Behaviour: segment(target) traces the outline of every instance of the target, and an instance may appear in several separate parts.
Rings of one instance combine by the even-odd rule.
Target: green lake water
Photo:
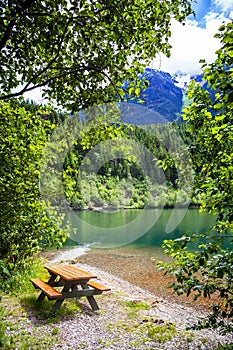
[[[205,213],[201,213],[196,209],[156,209],[134,210],[105,211],[91,211],[73,212],[69,214],[69,219],[73,227],[77,228],[78,232],[76,236],[71,236],[68,244],[73,245],[78,244],[85,245],[87,244],[97,248],[110,248],[127,246],[142,247],[161,247],[162,243],[164,239],[172,239],[180,237],[188,231],[192,234],[203,233],[211,227],[215,220],[214,216]]]

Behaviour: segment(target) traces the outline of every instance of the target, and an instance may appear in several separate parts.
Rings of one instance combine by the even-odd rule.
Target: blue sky
[[[211,11],[212,5],[211,6],[212,1],[210,0],[200,0],[195,3],[193,3],[193,6],[192,6],[194,10],[196,15],[195,17],[191,16],[189,18],[197,20],[199,23],[199,25],[203,25],[204,27],[204,23],[205,21],[203,20],[205,15],[206,15]]]
[[[174,21],[171,27],[172,36],[170,42],[172,46],[171,55],[169,59],[164,56],[158,57],[151,66],[156,69],[160,69],[171,74],[179,73],[188,76],[200,73],[201,71],[200,59],[204,59],[209,63],[214,61],[215,57],[215,51],[220,48],[220,43],[214,36],[223,22],[233,18],[233,0],[197,0],[197,2],[192,4],[197,16],[190,16],[186,21],[185,26]]]

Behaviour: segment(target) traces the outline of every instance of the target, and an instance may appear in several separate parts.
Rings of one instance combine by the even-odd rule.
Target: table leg
[[[64,300],[64,299],[65,298],[56,300],[55,304],[53,305],[52,310],[57,311],[59,310]],[[70,285],[64,285],[64,287],[61,293],[64,292],[68,292],[70,288]]]
[[[52,274],[49,279],[47,283],[48,284],[52,286],[53,286],[53,284],[57,277],[57,275]],[[38,297],[37,300],[37,302],[42,302],[46,296],[46,294],[42,291]]]
[[[36,301],[36,302],[40,302],[43,301],[46,296],[46,294],[42,291],[38,297]]]
[[[64,300],[65,299],[60,299],[56,301],[52,308],[53,311],[58,311],[60,308]]]
[[[76,292],[77,290],[78,292],[78,288],[77,285],[72,285],[71,288],[71,290]],[[75,297],[77,303],[78,300],[78,297]]]
[[[57,275],[56,274],[52,274],[49,279],[47,283],[48,284],[53,287],[54,285],[55,279],[56,281]]]
[[[87,296],[88,301],[93,311],[98,310],[99,310],[98,304],[97,303],[94,297],[95,296]],[[86,289],[89,288],[87,284],[81,284],[82,289]]]
[[[90,304],[93,311],[98,310],[99,310],[98,304],[97,303],[94,297],[92,296],[87,296],[87,298],[89,302],[89,304]]]

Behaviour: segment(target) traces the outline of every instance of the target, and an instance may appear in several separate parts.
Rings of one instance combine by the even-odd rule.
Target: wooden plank
[[[71,265],[68,265],[69,269],[70,270],[71,270],[77,273],[81,276],[83,275],[84,276],[89,276],[91,278],[97,278],[97,276],[90,273],[84,270],[80,269],[75,266]]]
[[[45,267],[50,273],[55,274],[59,276],[68,281],[73,281],[77,280],[77,275],[76,275],[68,270],[67,270],[66,266],[60,265],[54,265],[52,266],[45,266]]]
[[[46,269],[51,273],[55,274],[59,276],[63,279],[67,281],[77,281],[84,280],[88,281],[91,278],[96,278],[96,276],[85,271],[77,268],[75,266],[69,265],[55,265],[51,266],[45,266]]]
[[[38,278],[34,279],[31,279],[31,281],[35,287],[36,288],[38,288],[42,290],[44,294],[45,294],[51,299],[56,299],[61,298],[63,297],[62,293],[59,292],[45,282]]]
[[[103,292],[104,291],[109,291],[112,289],[108,287],[100,284],[94,281],[89,281],[87,284],[87,285],[92,287],[98,290],[99,291]]]

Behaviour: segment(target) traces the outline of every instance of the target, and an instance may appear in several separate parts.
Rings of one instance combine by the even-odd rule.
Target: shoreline
[[[164,271],[158,271],[155,267],[155,263],[153,260],[169,261],[169,257],[162,253],[157,247],[144,247],[126,246],[115,248],[94,248],[90,245],[66,248],[59,251],[49,251],[42,255],[49,260],[49,263],[53,264],[61,262],[63,263],[84,264],[100,269],[110,274],[128,282],[144,290],[170,302],[190,307],[198,311],[208,310],[208,306],[210,302],[213,302],[213,299],[209,300],[200,296],[197,301],[194,301],[192,295],[188,297],[185,295],[179,296],[174,292],[172,288],[168,288],[168,285],[172,284],[175,280],[171,275],[164,275]]]
[[[126,207],[126,206],[113,207],[109,206],[106,207],[88,206],[83,207],[85,208],[79,209],[72,208],[72,210],[79,212],[92,211],[96,212],[109,211],[128,210],[132,210],[136,209],[140,210],[144,210],[145,208]],[[159,206],[155,206],[147,207],[146,209],[189,209],[200,209],[201,204],[195,205],[188,205],[190,206],[180,204],[180,205],[173,206],[175,205],[168,206],[170,205]]]

